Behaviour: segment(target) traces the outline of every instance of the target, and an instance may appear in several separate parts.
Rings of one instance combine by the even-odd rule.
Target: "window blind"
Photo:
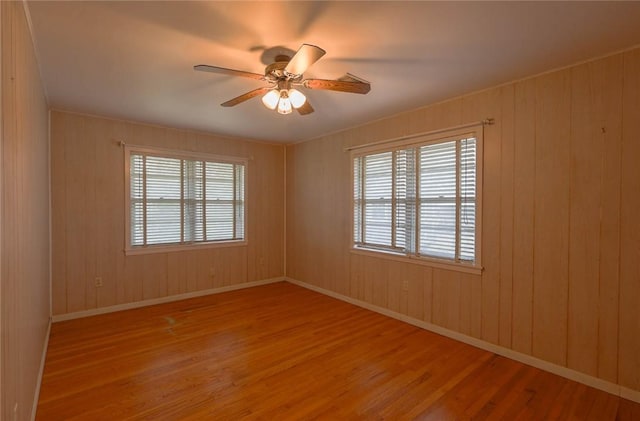
[[[233,162],[220,162],[167,156],[131,151],[130,159],[130,247],[141,247],[159,245],[173,245],[240,240],[244,239],[245,204],[244,200],[245,184],[245,165]]]
[[[477,143],[475,137],[464,137],[358,156],[354,157],[354,242],[356,247],[387,250],[416,256],[450,260],[460,262],[475,262],[476,212],[476,149]]]

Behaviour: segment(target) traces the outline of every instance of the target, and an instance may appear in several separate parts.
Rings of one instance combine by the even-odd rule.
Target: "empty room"
[[[640,420],[640,2],[214,1],[38,1],[0,1],[0,420],[5,421],[50,420]]]

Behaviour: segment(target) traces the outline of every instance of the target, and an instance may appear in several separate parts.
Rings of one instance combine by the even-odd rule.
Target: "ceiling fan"
[[[282,114],[290,114],[294,108],[302,115],[311,114],[314,110],[303,93],[296,88],[301,87],[320,90],[328,90],[352,93],[365,94],[370,91],[370,83],[349,74],[337,80],[311,79],[303,79],[303,73],[326,53],[322,48],[304,43],[292,57],[281,53],[275,57],[275,61],[266,67],[264,75],[260,74],[208,65],[195,65],[193,70],[250,78],[268,82],[269,86],[255,89],[221,104],[225,107],[231,107],[262,94],[262,102],[268,108]]]

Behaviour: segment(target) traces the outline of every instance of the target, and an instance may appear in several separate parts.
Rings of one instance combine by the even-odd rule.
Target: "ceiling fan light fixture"
[[[231,76],[238,76],[267,82],[269,86],[254,89],[220,104],[224,107],[232,107],[261,95],[264,106],[281,114],[291,114],[294,107],[298,113],[303,116],[315,112],[313,108],[304,94],[291,86],[317,90],[325,90],[352,93],[365,94],[370,91],[370,83],[347,73],[347,78],[341,78],[336,80],[314,79],[305,79],[304,74],[308,68],[320,59],[326,53],[322,48],[309,44],[302,44],[300,48],[292,55],[288,53],[278,52],[285,47],[269,49],[278,54],[275,58],[275,62],[271,63],[266,66],[264,74],[261,74],[202,64],[194,66],[194,70],[198,71],[216,73]]]
[[[306,101],[306,96],[301,92],[295,89],[289,89],[288,92],[288,96],[290,100],[293,107],[297,109],[304,105]]]
[[[278,113],[283,114],[291,114],[292,109],[291,106],[291,101],[287,95],[285,90],[281,92],[280,100],[278,103]]]
[[[265,106],[271,110],[275,110],[278,105],[279,99],[280,101],[280,93],[275,89],[268,91],[262,98],[262,101]]]

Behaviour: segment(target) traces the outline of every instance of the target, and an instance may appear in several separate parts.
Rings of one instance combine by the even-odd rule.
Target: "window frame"
[[[435,132],[418,134],[397,139],[372,143],[368,145],[358,146],[351,149],[349,164],[351,177],[350,184],[351,216],[350,248],[352,253],[376,257],[475,274],[482,274],[482,224],[483,150],[483,123],[459,128],[440,130]],[[359,157],[403,149],[414,148],[418,149],[423,146],[452,141],[458,141],[465,138],[476,138],[476,158],[475,245],[474,262],[465,262],[442,258],[420,255],[418,250],[394,251],[389,248],[377,248],[358,245],[355,240],[356,225],[355,214],[356,207],[355,190],[355,182],[356,172],[354,160]],[[415,238],[420,235],[420,222],[417,215],[413,229]],[[415,178],[419,178],[420,170],[416,168]],[[417,196],[414,203],[420,203]],[[418,180],[415,188],[420,188]],[[456,215],[459,211],[457,205]],[[458,172],[455,177],[460,177]]]
[[[247,184],[249,169],[249,159],[245,158],[165,148],[124,144],[124,159],[125,181],[124,191],[125,199],[124,213],[125,221],[125,237],[124,251],[125,255],[135,255],[204,249],[211,248],[244,246],[248,245],[248,193]],[[137,246],[133,246],[131,242],[131,153],[140,153],[158,157],[175,159],[192,160],[243,165],[244,169],[244,207],[244,216],[243,239],[233,240],[205,241],[178,243],[171,243]]]

